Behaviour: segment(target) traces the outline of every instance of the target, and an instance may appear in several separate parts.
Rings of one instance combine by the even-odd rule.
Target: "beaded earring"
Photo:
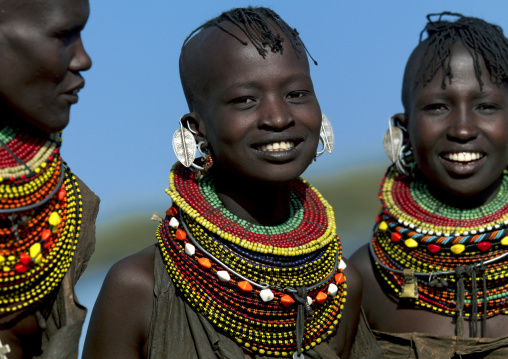
[[[389,128],[385,133],[383,139],[383,143],[385,151],[390,161],[396,165],[398,172],[405,175],[409,175],[412,170],[407,157],[411,154],[411,150],[408,144],[404,144],[404,138],[408,131],[397,121],[395,116],[391,116],[389,119]]]
[[[193,134],[198,134],[190,128],[187,122],[187,128],[183,126],[181,117],[179,121],[181,128],[174,132],[172,143],[175,154],[179,161],[186,167],[191,167],[200,173],[207,170],[212,166],[213,162],[209,152],[207,148],[202,148],[204,141],[202,141],[196,144],[196,141]],[[197,150],[201,154],[203,166],[200,166],[194,162]]]
[[[331,123],[327,117],[322,112],[322,121],[321,125],[319,138],[319,142],[323,147],[323,149],[315,154],[314,160],[325,152],[325,150],[330,153],[332,153],[334,148],[335,141],[333,129]]]

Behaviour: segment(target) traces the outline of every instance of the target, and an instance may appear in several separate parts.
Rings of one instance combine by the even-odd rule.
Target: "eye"
[[[483,103],[478,106],[477,107],[477,111],[481,112],[483,114],[491,114],[495,112],[500,108],[497,104],[491,103]]]
[[[298,99],[303,98],[308,95],[308,92],[304,91],[292,91],[286,96],[290,99]]]
[[[61,42],[65,44],[69,44],[73,42],[78,38],[79,38],[81,30],[77,28],[70,28],[72,29],[68,29],[62,30],[54,34],[54,37],[61,41]]]
[[[424,111],[432,115],[438,115],[442,114],[448,110],[447,106],[444,104],[440,103],[436,103],[434,104],[430,104],[423,107],[423,111]]]
[[[254,99],[250,97],[239,97],[234,99],[230,101],[229,102],[229,103],[234,104],[250,104],[254,102]]]

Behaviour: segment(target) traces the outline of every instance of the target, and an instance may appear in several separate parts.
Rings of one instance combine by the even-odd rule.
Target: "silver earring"
[[[192,167],[199,171],[204,171],[211,167],[211,158],[206,149],[204,151],[202,148],[204,141],[202,141],[197,144],[193,134],[198,134],[194,131],[191,130],[187,122],[187,128],[183,126],[182,119],[181,117],[179,121],[181,127],[174,133],[172,141],[173,149],[177,158],[186,167]],[[197,150],[201,154],[204,164],[204,168],[194,163]]]
[[[383,143],[385,151],[390,161],[396,165],[398,172],[408,176],[411,170],[410,166],[406,160],[406,156],[409,154],[410,150],[407,145],[404,145],[404,130],[396,124],[394,115],[389,118],[389,124],[388,129],[385,133],[383,139]]]
[[[316,153],[314,159],[320,156],[326,151],[330,153],[333,151],[335,142],[333,128],[330,122],[326,116],[322,112],[322,121],[320,131],[319,139],[319,143],[323,146],[322,150]]]

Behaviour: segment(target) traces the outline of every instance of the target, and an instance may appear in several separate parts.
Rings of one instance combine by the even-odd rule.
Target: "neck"
[[[430,193],[441,202],[451,207],[467,209],[477,208],[485,205],[491,202],[495,198],[499,191],[503,179],[503,175],[492,184],[480,193],[468,196],[454,195],[454,194],[436,187],[427,181],[425,181]]]
[[[251,181],[230,176],[230,174],[226,175],[215,173],[216,180],[215,185],[216,193],[226,209],[235,215],[239,218],[258,225],[271,226],[282,224],[288,219],[289,215],[291,188],[291,182],[272,184],[259,183],[259,181]]]

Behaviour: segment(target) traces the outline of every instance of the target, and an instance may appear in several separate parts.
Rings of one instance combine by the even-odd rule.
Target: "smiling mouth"
[[[267,152],[278,152],[287,151],[292,149],[295,147],[295,143],[292,141],[282,141],[278,142],[275,142],[259,146],[257,149],[260,151]]]
[[[443,155],[442,157],[448,161],[464,163],[475,161],[480,159],[484,157],[484,154],[483,154],[479,152],[451,152]]]

